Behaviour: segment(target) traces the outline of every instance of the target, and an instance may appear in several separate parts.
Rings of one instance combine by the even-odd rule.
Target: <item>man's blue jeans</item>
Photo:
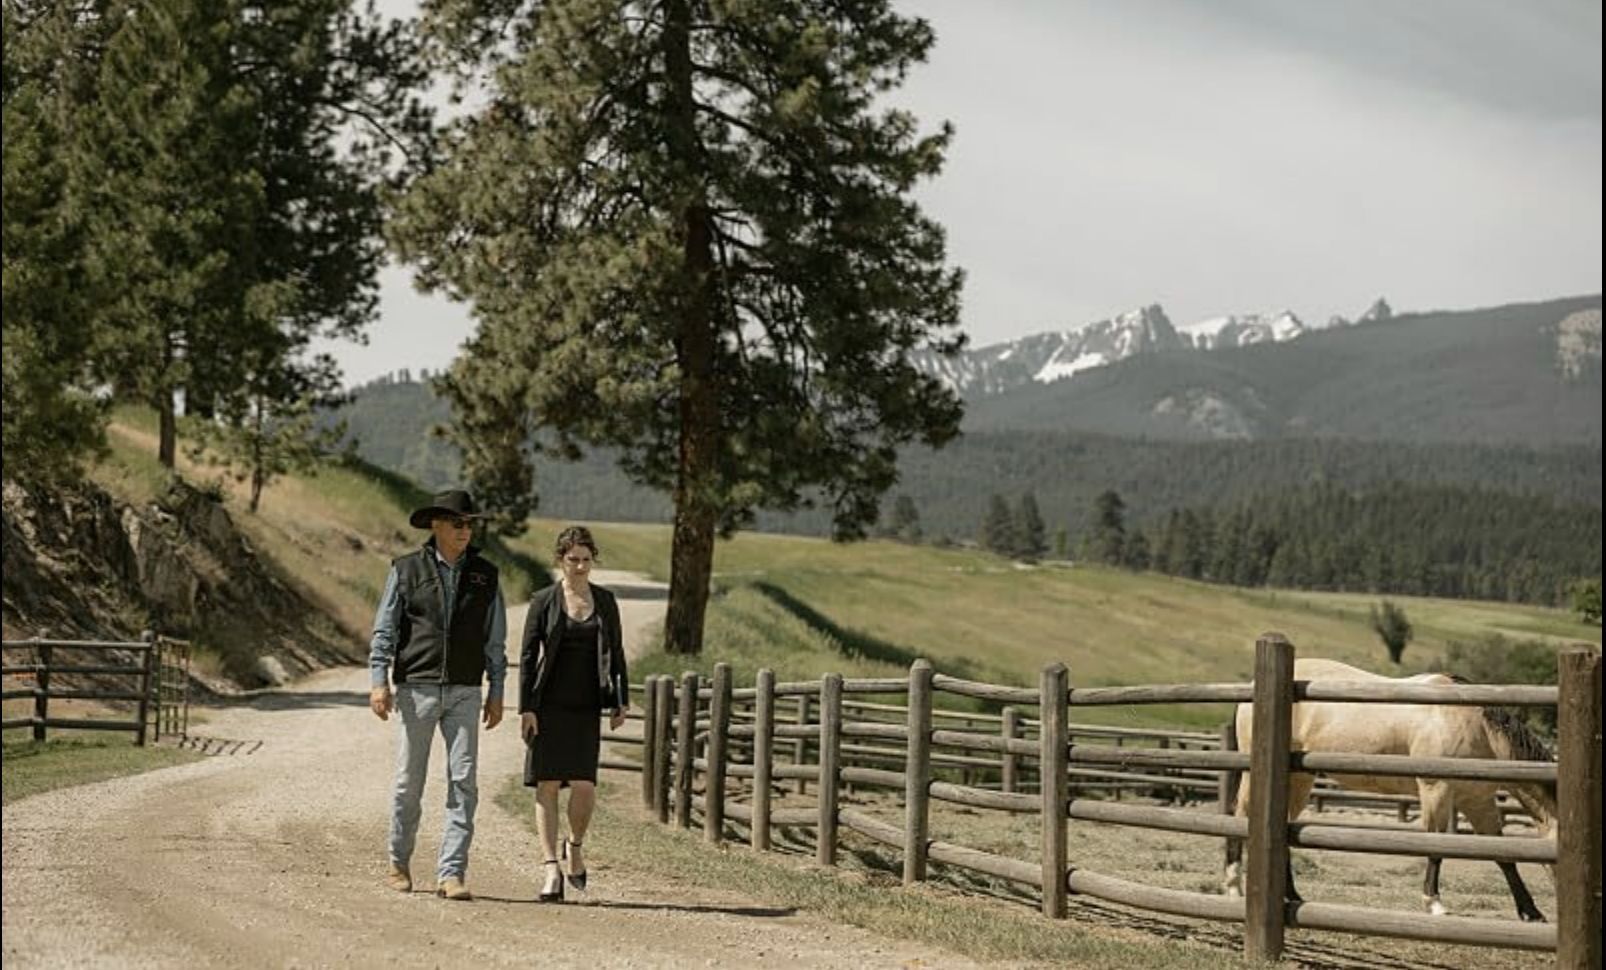
[[[395,691],[395,712],[399,715],[398,742],[389,844],[391,862],[407,868],[415,845],[433,735],[437,726],[445,742],[447,758],[446,813],[439,858],[438,878],[464,877],[474,829],[474,818],[477,802],[477,756],[481,690],[478,686],[402,684]]]

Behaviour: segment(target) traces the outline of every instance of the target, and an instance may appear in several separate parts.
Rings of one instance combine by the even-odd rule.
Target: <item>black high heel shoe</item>
[[[587,871],[583,870],[579,872],[567,874],[567,880],[578,891],[585,891],[587,882]],[[570,845],[581,847],[583,843],[570,839],[565,838],[562,853],[564,861],[569,860],[569,849]]]
[[[543,903],[552,902],[562,902],[564,898],[564,879],[562,874],[561,867],[559,867],[559,877],[556,881],[557,888],[554,893],[543,889],[538,895],[538,901]],[[547,866],[560,866],[557,859],[547,859],[543,864]]]

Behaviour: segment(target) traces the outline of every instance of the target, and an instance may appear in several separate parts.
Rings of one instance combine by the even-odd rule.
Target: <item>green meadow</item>
[[[1151,574],[1064,563],[1022,566],[982,552],[873,541],[845,544],[800,537],[745,533],[717,546],[705,652],[696,659],[650,652],[632,673],[711,669],[721,659],[732,664],[739,682],[749,682],[755,669],[768,665],[784,679],[814,678],[831,669],[858,675],[894,675],[919,656],[929,659],[941,673],[1007,683],[1034,685],[1043,666],[1059,661],[1069,668],[1073,685],[1243,681],[1251,676],[1255,639],[1268,630],[1287,635],[1301,655],[1330,657],[1385,674],[1400,675],[1433,669],[1453,641],[1472,641],[1495,635],[1552,643],[1600,642],[1600,628],[1583,624],[1567,611],[1513,604],[1393,596],[1412,620],[1417,633],[1396,669],[1369,624],[1375,596],[1225,587]],[[667,579],[670,531],[666,526],[595,524],[603,565]],[[1220,709],[1176,707],[1160,709],[1080,709],[1078,720],[1213,725],[1224,716]],[[515,545],[541,560],[561,523],[539,519]]]
[[[1272,630],[1287,635],[1301,655],[1334,658],[1385,674],[1419,673],[1441,662],[1450,643],[1500,636],[1555,644],[1601,642],[1601,627],[1584,625],[1569,611],[1513,604],[1395,596],[1417,631],[1396,669],[1368,622],[1378,596],[1228,587],[1065,562],[1023,566],[980,551],[873,541],[842,543],[807,537],[746,533],[717,544],[704,652],[698,657],[667,655],[652,645],[631,674],[708,672],[717,661],[732,663],[739,684],[767,666],[784,679],[809,679],[830,671],[863,676],[894,676],[922,656],[947,674],[1002,683],[1034,685],[1044,664],[1065,663],[1075,686],[1248,680],[1257,636]],[[284,577],[338,621],[361,649],[389,560],[419,539],[405,517],[426,494],[406,479],[359,462],[332,464],[315,475],[289,475],[266,488],[260,512],[249,515],[234,483],[214,467],[180,461],[189,480],[215,482],[235,520]],[[112,453],[93,470],[95,478],[125,500],[146,500],[160,482],[148,413],[125,408],[111,430]],[[590,523],[599,542],[602,566],[668,580],[671,529],[663,524]],[[496,545],[507,599],[514,604],[550,580],[542,573],[563,520],[537,517],[523,535]],[[1078,709],[1077,720],[1201,726],[1220,723],[1224,710],[1201,707]]]

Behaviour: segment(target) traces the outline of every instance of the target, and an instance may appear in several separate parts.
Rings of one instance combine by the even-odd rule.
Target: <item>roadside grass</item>
[[[43,741],[5,739],[0,764],[3,793],[0,802],[6,803],[52,790],[136,774],[197,760],[201,755],[194,752],[159,746],[139,747],[126,738],[85,737],[92,732],[56,732],[64,736]]]
[[[1124,970],[1128,968],[1241,968],[1248,964],[1221,947],[1174,938],[1150,937],[1142,930],[1092,926],[1081,920],[1049,921],[1027,906],[991,898],[963,895],[937,883],[906,891],[875,852],[862,853],[847,845],[839,870],[821,869],[796,848],[773,853],[755,853],[739,845],[709,846],[700,832],[664,826],[635,809],[637,792],[626,784],[603,781],[596,818],[587,838],[592,860],[605,863],[622,878],[631,871],[700,888],[737,894],[763,903],[806,910],[828,920],[857,926],[885,937],[915,940],[980,960],[1069,965],[1092,970]],[[534,829],[533,807],[522,785],[513,780],[498,796],[499,803]]]

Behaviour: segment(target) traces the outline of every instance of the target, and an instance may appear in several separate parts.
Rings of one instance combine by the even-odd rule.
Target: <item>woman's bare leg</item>
[[[560,827],[558,805],[560,781],[540,781],[536,788],[536,817],[539,841],[543,851],[543,862],[558,859],[557,845]],[[557,866],[543,866],[543,893],[556,892],[560,887],[562,876]]]
[[[572,781],[567,810],[571,840],[569,864],[569,871],[573,873],[586,871],[582,853],[582,847],[596,803],[596,793],[594,783],[587,781]]]

